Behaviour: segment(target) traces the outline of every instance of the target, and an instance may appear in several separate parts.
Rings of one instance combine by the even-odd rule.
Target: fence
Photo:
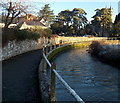
[[[71,44],[80,43],[91,42],[95,40],[102,41],[110,41],[106,39],[108,38],[87,38],[81,41],[79,40],[79,43],[78,41],[76,42],[74,39],[79,39],[78,38],[74,38],[73,41],[71,38],[71,40],[69,39],[71,41],[66,41],[64,40],[68,40],[69,37],[67,38],[65,37],[64,39],[60,38],[59,37],[59,41],[61,40],[63,41],[58,43],[60,44],[54,45],[56,44],[52,45],[45,45],[43,48],[43,57],[42,61],[43,65],[42,63],[43,66],[42,71],[46,73],[48,77],[48,78],[51,82],[50,83],[51,87],[50,85],[50,99],[51,101],[55,101],[56,97],[55,99],[55,78],[56,76],[67,89],[72,96],[73,94],[73,96],[78,102],[83,103],[85,102],[76,94],[76,92],[63,80],[65,79],[61,79],[63,78],[57,73],[56,69],[56,65],[54,63],[52,64],[50,63],[47,57],[47,54],[52,50],[58,48],[56,47],[66,46]],[[48,68],[49,66],[49,70]]]
[[[51,82],[50,87],[50,101],[56,101],[55,92],[55,79],[56,81],[55,77],[57,77],[66,88],[69,92],[77,101],[81,103],[85,103],[81,98],[78,94],[77,96],[77,94],[64,80],[58,73],[56,70],[56,64],[54,63],[51,64],[47,58],[47,56],[46,56],[49,51],[51,51],[51,50],[61,46],[65,46],[63,45],[53,45],[55,46],[51,46],[43,48],[43,65],[42,63],[43,67],[42,70],[44,73],[45,71],[48,77]],[[49,66],[50,69],[49,70],[47,69]]]

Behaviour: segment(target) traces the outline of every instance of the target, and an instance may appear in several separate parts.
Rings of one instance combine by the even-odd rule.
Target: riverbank
[[[47,69],[50,67],[45,66],[46,64],[45,60],[43,58],[40,64],[39,71],[39,75],[40,87],[39,85],[40,89],[40,92],[42,97],[41,97],[43,102],[47,103],[48,102],[50,101],[50,87],[51,79],[49,78],[50,76],[50,69]],[[48,47],[44,48],[44,52],[47,58],[50,62],[52,64],[54,58],[55,60],[56,56],[58,56],[64,52],[73,48],[82,48],[87,47],[89,46],[91,42],[85,42],[83,43],[68,44],[60,45],[56,45],[54,49],[54,45],[53,47]],[[53,99],[53,101],[56,101],[56,99]]]
[[[89,52],[90,54],[98,59],[103,62],[109,64],[118,68],[120,68],[120,62],[119,64],[120,58],[120,52],[119,45],[105,45],[104,43],[96,41],[93,41],[91,45],[89,47]]]

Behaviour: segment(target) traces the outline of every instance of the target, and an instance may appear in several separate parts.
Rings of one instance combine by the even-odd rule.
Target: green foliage
[[[39,37],[40,39],[40,35],[37,33],[27,30],[19,30],[15,29],[14,32],[16,36],[16,40],[27,40],[25,39],[34,40],[38,40]]]
[[[89,24],[87,25],[86,26],[84,30],[86,33],[86,34],[91,35],[95,34],[94,33],[93,26]]]
[[[73,12],[73,22],[74,22],[73,26],[76,28],[80,29],[81,28],[85,28],[83,27],[87,24],[87,20],[85,16],[87,14],[83,9],[79,8],[74,8],[72,12]]]
[[[42,37],[50,37],[52,34],[52,30],[48,28],[42,28],[38,26],[36,26],[33,28],[29,30],[31,31],[38,34]]]
[[[28,32],[25,30],[15,30],[16,39],[19,40],[26,40],[24,39],[28,38]]]
[[[117,15],[116,15],[115,19],[114,24],[117,24],[120,20],[120,13]]]
[[[29,30],[20,30],[16,28],[10,28],[8,29],[6,30],[8,31],[3,32],[2,37],[2,42],[4,47],[5,43],[6,45],[8,41],[16,40],[20,41],[18,40],[27,40],[25,39],[34,40],[38,40],[40,38],[40,34],[37,33]]]
[[[58,19],[59,21],[63,21],[65,24],[65,25],[69,26],[69,23],[73,22],[71,20],[73,13],[72,15],[72,11],[68,10],[63,10],[65,11],[61,11],[58,15]]]
[[[112,31],[112,35],[110,36],[115,36],[119,37],[120,35],[120,22],[118,22],[118,23],[113,25]]]
[[[39,11],[38,16],[42,17],[42,19],[43,17],[45,21],[52,22],[54,21],[54,16],[55,18],[53,11],[52,9],[51,11],[49,4],[45,4],[43,8],[41,8],[43,9]]]
[[[51,29],[53,34],[61,34],[66,32],[67,31],[65,26],[62,21],[58,21],[52,24],[51,25]]]
[[[85,18],[86,13],[83,9],[79,8],[74,8],[72,11],[68,10],[61,11],[58,15],[56,19],[56,23],[55,21],[51,26],[51,28],[53,32],[54,35],[54,33],[57,34],[55,33],[59,34],[70,35],[68,36],[75,35],[80,35],[80,33],[83,29],[87,23],[87,21],[86,16]]]
[[[12,40],[16,39],[16,36],[14,32],[14,29],[10,28],[5,30],[3,28],[2,31],[2,45],[8,44],[7,43],[8,41],[12,41]]]
[[[7,43],[9,41],[16,40],[20,41],[18,40],[24,40],[28,39],[29,40],[37,40],[41,37],[51,37],[52,33],[52,30],[48,28],[42,28],[38,26],[33,27],[35,28],[27,29],[20,30],[17,28],[11,28],[7,29],[7,31],[2,34],[2,39],[3,45]]]
[[[103,36],[104,34],[104,33],[108,32],[109,34],[112,27],[112,13],[111,6],[110,8],[106,8],[98,9],[94,10],[96,11],[96,13],[92,18],[95,20],[92,20],[92,26],[93,24],[98,31],[95,32],[101,33],[99,32],[103,33],[98,35]]]

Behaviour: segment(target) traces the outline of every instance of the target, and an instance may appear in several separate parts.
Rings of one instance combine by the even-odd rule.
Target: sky
[[[91,18],[95,13],[95,9],[99,8],[110,7],[110,5],[113,9],[114,19],[115,17],[118,13],[118,0],[35,0],[33,1],[27,0],[24,1],[28,3],[30,8],[29,11],[30,13],[34,13],[37,14],[40,9],[46,4],[49,3],[51,8],[51,11],[52,9],[54,13],[56,16],[59,12],[67,9],[72,10],[75,8],[79,8],[84,9],[87,14],[86,16],[89,22],[92,18]],[[8,1],[10,0],[6,0]],[[21,0],[23,1],[25,0]]]
[[[110,6],[115,10],[113,11],[114,15],[117,15],[118,13],[118,3],[116,2],[58,2],[60,3],[57,2],[52,4],[51,5],[51,9],[54,10],[54,13],[57,14],[61,11],[63,10],[70,9],[68,10],[73,10],[75,8],[80,8],[84,9],[87,14],[87,16],[86,16],[88,19],[89,20],[93,19],[91,18],[95,13],[95,9],[99,8],[110,7]]]
[[[65,2],[65,1],[63,2],[49,2],[51,3],[47,2],[32,2],[31,5],[32,5],[34,9],[32,9],[37,15],[37,13],[45,4],[49,3],[51,8],[51,11],[52,9],[54,13],[56,16],[59,12],[67,9],[72,10],[75,8],[79,8],[84,9],[87,14],[86,16],[88,20],[89,21],[93,19],[91,17],[94,15],[95,15],[95,9],[99,8],[103,8],[108,7],[109,9],[110,5],[113,9],[113,13],[114,17],[113,15],[114,19],[115,17],[118,13],[118,2],[112,2],[114,1],[110,2],[92,2],[94,1],[90,2],[72,2],[74,1],[70,2]]]

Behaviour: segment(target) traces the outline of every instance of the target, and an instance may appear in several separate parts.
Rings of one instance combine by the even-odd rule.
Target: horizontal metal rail
[[[81,103],[85,103],[77,94],[65,81],[64,80],[57,72],[57,71],[53,69],[53,71],[56,75],[59,80],[60,80],[70,93],[71,94],[72,94],[74,98],[76,98],[77,101]]]
[[[52,69],[52,70],[55,74],[57,77],[62,83],[70,93],[71,94],[72,94],[75,99],[79,102],[82,103],[86,103],[78,96],[80,95],[76,95],[78,94],[65,82],[63,78],[59,75],[55,69]],[[51,63],[49,61],[43,52],[43,56],[50,68],[52,67]]]
[[[49,61],[43,52],[43,56],[50,68],[52,67],[51,63]]]

